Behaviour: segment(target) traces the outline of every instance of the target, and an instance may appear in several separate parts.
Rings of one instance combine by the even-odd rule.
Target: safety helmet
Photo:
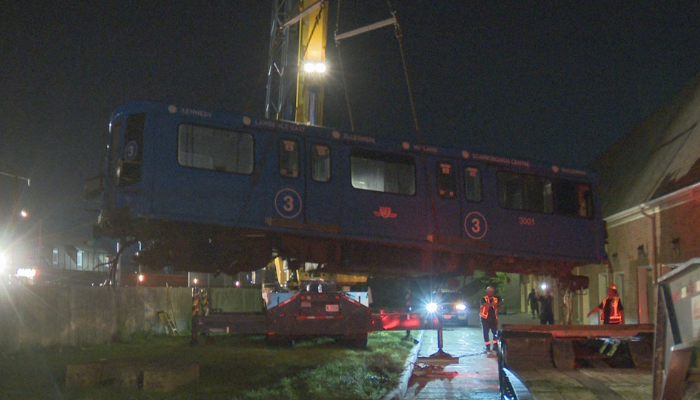
[[[617,287],[616,285],[611,283],[612,284],[608,284],[607,289],[611,289],[612,290],[617,291]]]

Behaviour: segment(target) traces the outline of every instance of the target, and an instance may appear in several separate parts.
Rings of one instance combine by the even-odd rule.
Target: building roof
[[[591,164],[591,168],[597,171],[599,175],[604,218],[610,216],[671,193],[700,181],[700,75],[698,73],[670,103],[660,109],[633,128],[631,132],[610,147]]]

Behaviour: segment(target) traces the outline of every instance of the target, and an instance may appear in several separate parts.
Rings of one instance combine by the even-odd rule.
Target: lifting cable
[[[277,119],[270,138],[265,148],[259,164],[254,173],[251,182],[245,201],[236,220],[236,224],[240,224],[240,222],[251,201],[253,192],[260,179],[266,160],[272,145],[275,141],[276,136],[279,132],[279,124]],[[319,23],[323,13],[326,1],[322,1],[308,40],[298,61],[298,66],[301,66],[304,59],[314,32]],[[290,97],[291,91],[288,91],[280,106],[280,110],[283,109]],[[282,29],[280,29],[277,34],[276,42],[281,37]]]
[[[340,41],[336,39],[335,42],[338,53],[338,58],[344,90],[347,108],[351,127],[351,132],[355,132],[354,125],[354,121],[352,113],[351,106],[348,89],[347,88],[346,76],[344,70],[341,54]],[[336,25],[334,35],[336,38],[338,33],[339,28],[340,12],[340,5],[341,1],[338,0],[337,7]]]
[[[415,103],[412,91],[412,87],[410,81],[402,41],[402,32],[395,10],[392,5],[390,0],[387,0],[390,12],[395,19],[395,35],[398,41],[401,58],[410,102],[413,119],[416,132],[416,138],[419,146],[421,159],[423,166],[427,189],[429,196],[435,231],[434,241],[440,234],[439,223],[436,203],[433,191],[431,187],[431,182],[425,155],[425,147],[422,138],[420,127],[418,121]]]

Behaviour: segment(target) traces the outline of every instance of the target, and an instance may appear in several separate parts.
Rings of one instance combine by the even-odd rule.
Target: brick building
[[[653,323],[654,306],[654,279],[675,265],[700,255],[700,74],[695,77],[673,101],[643,121],[627,135],[604,152],[591,166],[599,175],[604,217],[607,223],[609,267],[604,265],[583,267],[577,272],[590,278],[589,294],[584,295],[577,312],[580,323],[588,310],[595,308],[604,296],[607,282],[615,282],[621,293],[627,322]],[[598,323],[592,317],[590,323]]]

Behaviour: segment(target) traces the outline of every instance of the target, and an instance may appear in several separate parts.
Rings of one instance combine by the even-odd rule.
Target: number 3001
[[[519,217],[519,224],[522,225],[534,226],[535,224],[535,219],[530,217]]]

